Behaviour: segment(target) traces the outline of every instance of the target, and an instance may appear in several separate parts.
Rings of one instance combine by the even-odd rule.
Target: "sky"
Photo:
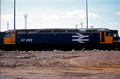
[[[24,29],[25,27],[25,21],[24,14],[28,14],[27,21],[27,28],[30,29],[35,29],[54,28],[76,28],[76,25],[78,25],[78,28],[81,28],[81,22],[83,23],[83,27],[86,28],[86,16],[85,12],[86,8],[86,0],[16,0],[16,29]],[[119,36],[120,34],[120,0],[88,0],[89,12],[89,24],[89,28],[91,28],[90,26],[94,26],[94,28],[107,28],[117,30],[119,30]],[[14,20],[13,16],[14,10],[14,0],[1,0],[1,30],[3,31],[7,30],[7,23],[9,23],[9,30],[13,29],[14,27]]]

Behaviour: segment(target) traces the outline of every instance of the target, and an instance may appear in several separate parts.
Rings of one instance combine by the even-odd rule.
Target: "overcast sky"
[[[16,28],[19,29],[24,29],[25,25],[24,20],[24,14],[28,14],[28,29],[47,28],[75,28],[75,25],[78,24],[78,28],[82,28],[80,26],[80,22],[83,22],[84,24],[84,28],[86,28],[86,23],[85,25],[86,20],[85,9],[85,1],[87,0],[16,0],[16,10],[17,8],[16,14],[17,18],[16,19]],[[119,30],[119,34],[120,32],[120,0],[88,0],[89,8],[89,26],[94,26],[94,28],[106,28],[115,29]],[[13,4],[14,0],[1,0],[1,25],[2,31],[7,30],[7,23],[5,22],[9,22],[9,29],[13,29],[13,12],[14,8]]]

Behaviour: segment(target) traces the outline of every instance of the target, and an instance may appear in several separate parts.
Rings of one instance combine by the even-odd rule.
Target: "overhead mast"
[[[1,31],[1,0],[0,1],[0,33]]]
[[[28,14],[24,14],[25,22],[25,29],[27,29],[27,20]]]
[[[14,0],[14,31],[16,28],[16,1]]]
[[[86,0],[86,24],[88,30],[88,1]]]

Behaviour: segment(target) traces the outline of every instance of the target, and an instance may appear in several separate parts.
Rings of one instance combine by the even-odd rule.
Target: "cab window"
[[[111,33],[110,32],[106,32],[106,36],[111,36]]]
[[[118,37],[118,34],[113,34],[113,37]]]
[[[4,35],[6,36],[4,37],[10,37],[10,34],[8,33]]]
[[[12,37],[14,37],[14,33],[12,33]]]

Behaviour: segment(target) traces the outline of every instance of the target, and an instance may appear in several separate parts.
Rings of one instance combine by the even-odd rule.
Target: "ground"
[[[61,51],[56,50],[52,51],[1,51],[0,54],[0,79],[120,79],[120,51],[112,51],[102,50],[84,51]]]

